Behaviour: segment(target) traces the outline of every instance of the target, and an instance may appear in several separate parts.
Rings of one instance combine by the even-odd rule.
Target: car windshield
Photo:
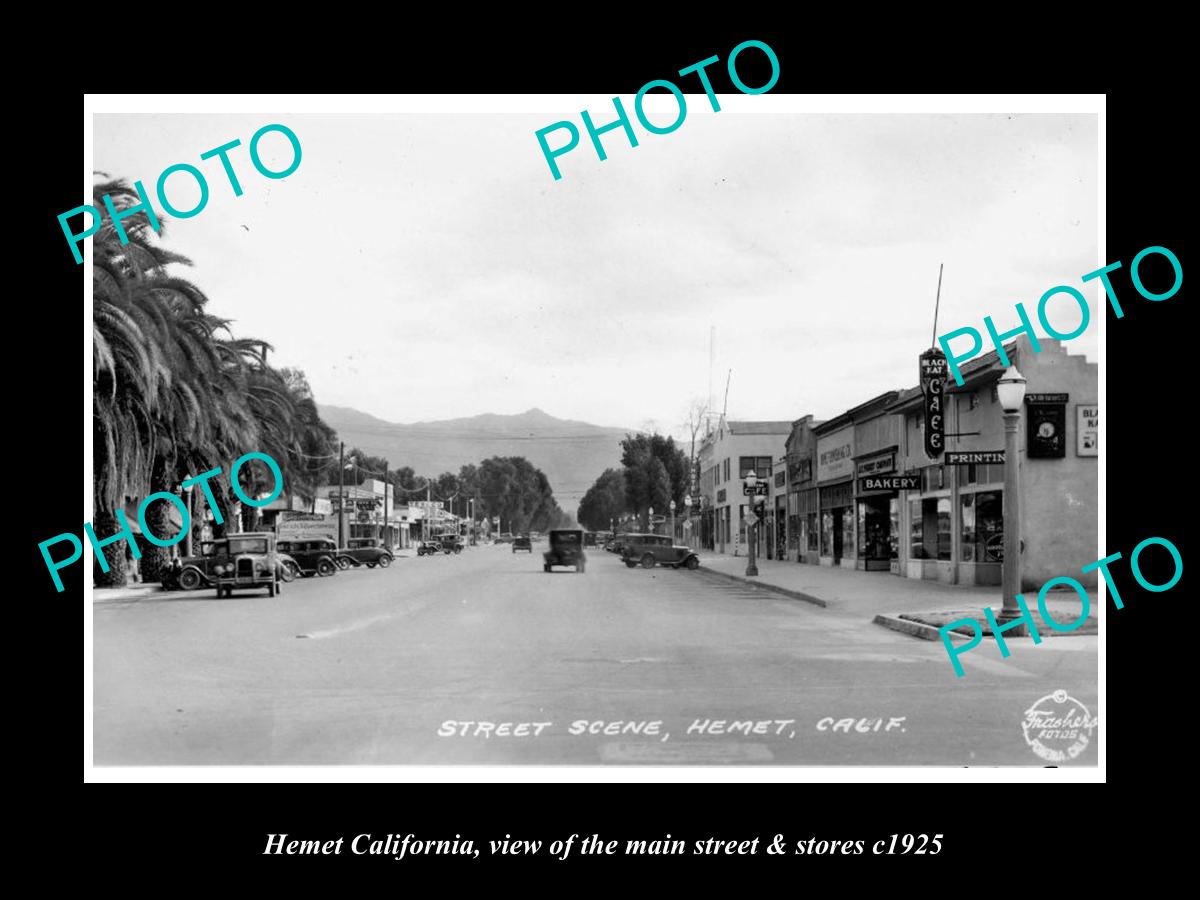
[[[554,543],[562,545],[577,545],[580,541],[581,535],[577,532],[552,532],[551,539]]]
[[[263,554],[268,552],[268,539],[264,538],[230,538],[228,542],[229,548],[229,553],[233,555],[245,553],[258,554]]]

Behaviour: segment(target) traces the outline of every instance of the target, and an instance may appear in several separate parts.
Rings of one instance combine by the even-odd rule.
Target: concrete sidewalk
[[[708,553],[701,553],[702,571],[821,606],[833,611],[861,616],[866,619],[884,618],[908,622],[910,627],[896,627],[915,636],[938,638],[936,626],[958,618],[972,617],[983,623],[983,607],[1000,608],[1001,596],[999,586],[959,586],[901,577],[885,572],[870,572],[773,560],[756,561],[758,577],[745,577],[747,558]],[[1080,603],[1075,591],[1055,591],[1047,597],[1047,609],[1059,623],[1070,624],[1080,615]],[[1036,591],[1025,593],[1026,603],[1036,619],[1042,636],[1067,633],[1054,631],[1038,616]],[[1097,593],[1088,591],[1091,613],[1087,623],[1069,634],[1096,634]],[[895,627],[892,622],[881,622],[889,627]]]

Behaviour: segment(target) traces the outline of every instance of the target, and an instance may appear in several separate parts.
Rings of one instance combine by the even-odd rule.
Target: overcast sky
[[[541,408],[556,416],[603,425],[676,429],[689,400],[709,393],[709,326],[716,328],[713,392],[720,408],[727,369],[733,369],[728,405],[731,418],[792,420],[810,412],[825,419],[884,391],[915,385],[918,353],[929,346],[939,263],[945,263],[939,333],[994,315],[998,325],[1017,324],[1012,304],[1023,300],[1033,317],[1042,292],[1097,268],[1097,132],[1095,116],[690,115],[676,132],[658,137],[639,130],[640,146],[630,148],[619,130],[604,136],[610,159],[600,163],[583,134],[581,146],[559,159],[564,179],[553,181],[533,132],[570,114],[555,108],[542,115],[96,115],[94,168],[152,186],[167,165],[189,161],[209,176],[211,200],[196,217],[168,222],[165,243],[195,260],[190,276],[210,296],[212,312],[234,319],[235,334],[263,338],[275,346],[272,363],[303,368],[320,403],[349,406],[390,421],[409,422]],[[304,148],[301,166],[285,180],[266,180],[250,164],[245,148],[257,128],[273,121],[291,126]],[[200,161],[199,154],[235,138],[244,144],[231,155],[245,194],[234,198],[217,160]],[[281,169],[289,158],[286,139],[273,134],[262,145],[268,166]],[[194,204],[187,175],[173,175],[168,196],[181,209]],[[1067,347],[1097,360],[1096,305],[1091,327]],[[1079,319],[1065,305],[1051,320],[1070,331]]]

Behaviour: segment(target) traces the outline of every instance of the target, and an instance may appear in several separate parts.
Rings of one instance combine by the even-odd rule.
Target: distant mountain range
[[[547,475],[560,507],[573,514],[585,492],[606,468],[620,467],[620,442],[631,430],[612,428],[556,418],[535,407],[516,415],[484,414],[467,418],[406,424],[388,422],[351,408],[321,405],[319,409],[323,420],[335,429],[348,447],[356,446],[371,454],[386,457],[394,467],[409,466],[419,475],[435,476],[448,470],[457,473],[461,466],[494,456],[523,456]]]

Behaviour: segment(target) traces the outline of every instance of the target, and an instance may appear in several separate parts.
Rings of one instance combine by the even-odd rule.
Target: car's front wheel
[[[647,553],[641,559],[641,566],[646,569],[650,569],[654,567],[656,562],[653,554]]]
[[[378,565],[385,568],[389,566],[392,560],[391,556],[384,554],[386,555],[382,555],[378,561]]]
[[[326,577],[331,576],[336,573],[337,568],[331,560],[327,559],[321,559],[317,566],[317,573],[319,576]]]
[[[268,584],[268,596],[272,598],[276,597],[276,583],[273,581]]]
[[[685,564],[687,569],[693,571],[699,568],[700,564],[698,557],[694,556],[690,556]]]

